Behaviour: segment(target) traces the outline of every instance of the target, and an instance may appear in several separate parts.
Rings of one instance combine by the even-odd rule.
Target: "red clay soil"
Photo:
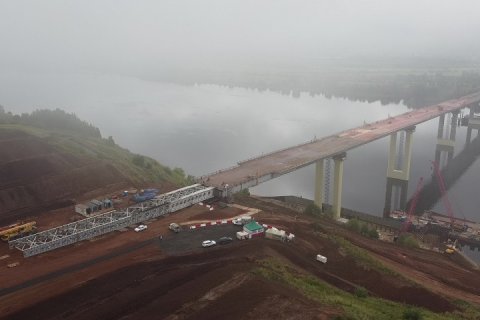
[[[197,214],[193,216],[192,216],[191,220],[200,220],[198,221],[205,220],[211,220],[230,219],[236,216],[240,215],[245,212],[240,209],[232,207],[230,207],[228,211],[224,210],[218,210],[218,206],[214,206],[214,210],[210,211],[208,208],[204,207],[206,209],[199,211],[201,212]],[[218,215],[219,211],[221,214],[221,216]]]
[[[421,250],[405,250],[392,245],[350,234],[331,222],[323,221],[322,225],[329,234],[347,234],[351,242],[382,258],[385,263],[399,274],[381,272],[361,264],[346,254],[321,231],[316,233],[309,218],[275,205],[250,199],[246,204],[264,209],[257,217],[260,222],[280,226],[297,235],[294,243],[286,243],[265,239],[236,242],[226,247],[202,250],[179,256],[165,256],[159,245],[157,235],[167,233],[167,224],[173,221],[182,223],[196,219],[203,214],[215,214],[214,220],[233,214],[230,208],[206,212],[204,207],[194,206],[179,213],[151,223],[145,232],[137,233],[130,231],[109,235],[92,242],[83,242],[76,246],[61,249],[28,259],[15,258],[22,262],[19,267],[4,270],[0,275],[0,282],[4,288],[24,284],[30,279],[67,269],[110,252],[124,252],[39,283],[28,285],[0,298],[0,313],[9,319],[25,319],[35,315],[35,319],[213,319],[251,319],[255,318],[328,319],[341,314],[340,310],[311,301],[294,290],[274,281],[268,281],[249,271],[259,267],[258,261],[270,257],[280,261],[300,273],[313,275],[336,287],[351,292],[358,286],[365,287],[372,295],[427,308],[436,312],[452,311],[454,307],[447,298],[460,298],[453,291],[463,292],[461,298],[473,302],[480,296],[479,272],[457,265],[444,256]],[[314,260],[314,255],[320,252],[328,257],[328,264],[322,265]],[[440,282],[440,286],[432,288],[432,281]],[[442,285],[448,286],[452,291],[448,292]],[[415,280],[416,284],[404,278]]]
[[[61,248],[39,255],[30,258],[24,259],[20,251],[16,250],[9,250],[7,244],[0,242],[0,256],[9,255],[9,257],[0,261],[0,266],[4,268],[8,264],[20,261],[20,265],[14,268],[6,268],[0,274],[0,289],[14,286],[30,279],[45,275],[53,271],[56,271],[66,267],[72,266],[82,261],[87,261],[117,250],[122,250],[126,247],[141,243],[146,240],[155,238],[160,234],[166,235],[172,233],[168,229],[168,225],[172,222],[186,222],[196,220],[196,216],[205,213],[207,209],[203,206],[195,205],[180,212],[148,223],[148,229],[140,233],[133,232],[133,227],[123,232],[115,232],[86,241],[79,242],[73,245]],[[231,207],[219,210],[215,210],[209,213],[214,220],[223,219],[234,214],[243,213],[237,209]],[[38,225],[41,230],[53,227],[53,214],[46,214],[40,216]],[[68,212],[65,210],[60,210],[59,221],[58,225],[60,225],[68,219]]]
[[[80,196],[89,191],[103,191],[107,187],[118,189],[130,184],[128,179],[108,162],[86,157],[75,157],[69,154],[60,152],[41,139],[19,131],[0,130],[0,197],[0,225],[8,224],[17,220],[23,220],[29,215],[34,215],[38,213],[71,205],[76,197]]]
[[[337,234],[347,239],[356,245],[367,250],[383,263],[403,277],[417,282],[422,286],[435,293],[453,299],[462,299],[480,305],[480,271],[472,269],[469,264],[455,262],[458,258],[430,251],[418,249],[412,250],[403,248],[390,243],[369,239],[340,227],[326,218],[321,224],[329,234]],[[338,271],[343,278],[350,279],[372,291],[389,298],[389,291],[390,287],[380,286],[380,289],[370,289],[368,283],[376,284],[378,282],[374,276],[371,282],[364,279],[365,273],[356,274],[347,268],[344,272]],[[278,206],[271,203],[266,203],[256,199],[248,198],[247,204],[258,207],[266,212],[273,212],[294,217],[299,214]],[[285,224],[285,218],[279,219],[271,214],[260,213],[259,217],[270,224],[281,223]],[[296,224],[291,224],[293,234],[299,231],[295,229]],[[328,250],[332,248],[317,247],[318,250]],[[360,276],[359,280],[354,278],[355,275]],[[362,284],[362,280],[368,282]],[[378,290],[384,290],[383,294]],[[403,279],[399,282],[404,284]]]

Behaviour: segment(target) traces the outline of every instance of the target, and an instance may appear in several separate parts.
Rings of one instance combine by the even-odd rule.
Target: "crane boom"
[[[407,214],[407,218],[403,225],[402,230],[403,232],[407,231],[409,227],[411,224],[412,218],[419,198],[420,192],[423,186],[423,177],[420,177],[420,178],[417,184],[416,190],[413,197]]]
[[[439,168],[438,163],[435,161],[431,161],[433,166],[433,167],[437,180],[441,194],[441,198],[447,211],[448,215],[450,219],[451,225],[454,225],[455,220],[451,203],[448,197],[446,189],[444,180]]]

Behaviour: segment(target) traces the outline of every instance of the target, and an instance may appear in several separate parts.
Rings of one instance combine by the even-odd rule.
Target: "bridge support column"
[[[415,127],[411,127],[406,129],[406,136],[404,149],[399,152],[404,151],[404,155],[402,163],[403,168],[397,168],[397,164],[396,160],[397,156],[397,136],[398,132],[391,134],[390,145],[390,149],[388,163],[387,173],[387,177],[402,180],[409,180],[411,161],[413,134]]]
[[[451,114],[453,115],[452,119],[450,135],[450,140],[455,141],[456,137],[456,129],[458,125],[458,121],[459,111],[455,111]]]
[[[315,194],[314,201],[315,205],[316,205],[323,210],[324,196],[324,160],[322,159],[323,160],[319,160],[316,162],[315,183]]]
[[[384,214],[383,214],[385,218],[389,217],[390,212],[394,210],[406,210],[407,199],[408,187],[408,180],[402,180],[391,178],[387,178],[386,190],[385,199],[384,210]]]
[[[471,141],[472,129],[473,128],[468,127],[467,130],[466,139],[466,143],[464,144],[469,145]]]
[[[478,104],[475,104],[470,106],[470,112],[468,122],[467,140],[467,144],[470,142],[472,129],[478,130],[477,131],[477,136],[480,136],[480,117],[476,116],[475,117],[475,112],[477,112],[478,108]]]
[[[451,161],[453,157],[456,137],[456,132],[458,121],[459,111],[452,112],[452,117],[450,127],[450,131],[447,130],[447,135],[444,135],[444,125],[442,120],[440,118],[439,125],[439,135],[437,141],[435,157],[435,161],[439,164],[440,168],[444,167]],[[467,134],[467,140],[469,140],[468,137],[468,131]],[[447,155],[442,157],[445,153]]]
[[[341,215],[342,201],[342,194],[343,172],[343,163],[346,157],[346,153],[341,153],[343,154],[338,155],[333,158],[335,166],[334,173],[334,191],[332,208],[333,210],[333,215],[335,219],[339,219]]]
[[[443,115],[440,115],[439,120],[438,130],[437,137],[439,139],[443,139],[444,127],[445,118],[445,114],[441,114]]]

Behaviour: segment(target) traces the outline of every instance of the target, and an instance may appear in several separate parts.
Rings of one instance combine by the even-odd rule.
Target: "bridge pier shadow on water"
[[[480,154],[480,136],[477,136],[476,138],[466,145],[464,149],[455,157],[450,160],[445,167],[441,170],[447,189],[455,184],[455,183],[468,169],[475,161]],[[432,209],[435,204],[441,199],[442,195],[437,180],[433,174],[431,180],[424,186],[420,192],[416,208],[416,212],[421,212]],[[408,208],[412,200],[411,198],[407,205]]]

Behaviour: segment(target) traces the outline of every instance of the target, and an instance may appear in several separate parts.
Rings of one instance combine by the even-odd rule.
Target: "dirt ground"
[[[456,308],[448,301],[460,298],[480,305],[480,273],[441,254],[422,250],[406,250],[391,244],[349,233],[339,225],[327,220],[321,222],[321,230],[314,231],[311,219],[281,206],[246,197],[242,204],[264,210],[255,215],[258,221],[282,228],[297,235],[293,243],[285,243],[261,238],[245,241],[236,240],[228,245],[204,248],[199,245],[201,240],[234,234],[236,226],[215,226],[174,234],[166,228],[170,222],[185,223],[209,218],[217,220],[243,214],[238,208],[217,209],[210,211],[203,206],[196,205],[164,218],[148,222],[148,230],[137,233],[130,229],[26,259],[22,258],[19,252],[8,250],[4,244],[0,248],[0,257],[9,254],[8,258],[0,260],[2,266],[17,260],[21,264],[13,269],[4,267],[0,275],[0,314],[9,319],[25,319],[35,315],[35,319],[143,319],[147,318],[170,319],[251,319],[255,318],[328,319],[342,312],[332,307],[322,306],[277,283],[264,280],[251,271],[258,267],[258,260],[273,257],[302,272],[313,275],[340,289],[353,292],[358,285],[366,288],[372,295],[395,301],[424,307],[436,312],[452,311]],[[341,235],[375,255],[398,274],[382,273],[357,262],[328,237],[325,233]],[[313,259],[318,252],[328,257],[328,264],[321,265]],[[175,243],[177,236],[183,240]],[[192,246],[182,247],[190,242]]]

